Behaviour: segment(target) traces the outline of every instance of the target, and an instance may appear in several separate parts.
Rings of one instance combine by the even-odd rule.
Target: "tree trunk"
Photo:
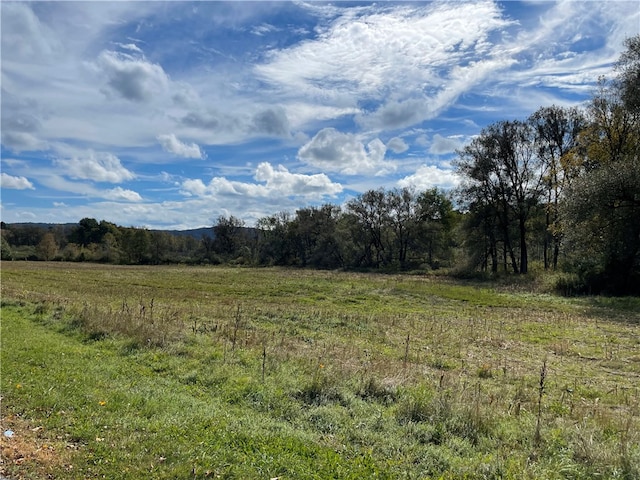
[[[526,228],[525,219],[522,215],[519,220],[520,242],[520,272],[518,273],[524,274],[528,273],[528,256],[526,240]]]

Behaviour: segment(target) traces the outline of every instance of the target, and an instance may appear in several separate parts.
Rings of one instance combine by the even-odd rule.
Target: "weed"
[[[547,360],[545,359],[541,368],[540,373],[538,389],[537,414],[536,415],[536,428],[534,438],[534,445],[539,445],[541,441],[541,433],[542,411],[542,401],[545,389],[545,385],[547,374]]]

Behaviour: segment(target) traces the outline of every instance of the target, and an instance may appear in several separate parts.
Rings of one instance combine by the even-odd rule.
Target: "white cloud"
[[[41,22],[34,13],[29,5],[19,2],[2,2],[2,48],[3,62],[11,59],[18,58],[28,62],[50,61],[53,54],[61,50],[61,42],[51,28]]]
[[[323,170],[338,172],[349,175],[366,174],[380,174],[395,170],[395,164],[385,160],[386,146],[376,137],[365,146],[354,134],[340,132],[333,128],[325,128],[318,132],[308,143],[301,147],[298,153],[298,159]]]
[[[256,66],[256,73],[281,92],[294,92],[307,98],[314,98],[335,106],[353,106],[362,99],[387,102],[381,107],[369,109],[359,116],[358,123],[367,128],[396,128],[412,124],[431,117],[471,85],[480,80],[477,75],[467,74],[468,84],[459,83],[447,96],[440,93],[452,79],[453,67],[460,63],[468,63],[467,70],[474,71],[479,66],[470,61],[487,52],[489,35],[513,23],[503,18],[499,9],[493,2],[431,3],[427,5],[412,5],[335,10],[342,13],[313,40],[305,41],[290,48],[274,51],[266,63]]]
[[[429,149],[429,153],[440,155],[454,152],[458,149],[462,147],[463,143],[460,137],[456,136],[443,137],[439,134],[435,134]]]
[[[28,132],[10,131],[2,131],[2,144],[8,148],[16,152],[42,150],[46,149],[48,146],[47,142]]]
[[[420,146],[425,147],[430,144],[427,136],[426,134],[421,134],[417,136],[415,140],[416,145]]]
[[[253,117],[251,127],[252,130],[259,134],[263,134],[273,136],[288,136],[290,131],[289,121],[285,110],[281,107],[275,107],[271,108],[267,108],[256,113]]]
[[[76,155],[70,158],[59,158],[54,160],[54,164],[57,168],[59,172],[75,179],[84,179],[99,182],[104,182],[117,183],[134,179],[135,175],[124,167],[121,163],[119,158],[112,154],[104,152],[97,152],[90,150],[82,154]]]
[[[125,44],[117,42],[116,41],[116,45],[122,49],[142,54],[143,52],[136,44],[132,43]]]
[[[422,191],[435,187],[448,188],[454,187],[459,184],[459,177],[450,169],[445,169],[432,165],[423,165],[413,174],[401,179],[396,183],[400,187],[415,187],[417,190]]]
[[[154,96],[166,93],[169,86],[169,79],[160,65],[151,63],[142,58],[137,58],[128,54],[111,51],[103,51],[99,56],[95,65],[99,72],[105,75],[108,80],[104,92],[114,94],[131,101],[144,102],[151,100]]]
[[[2,145],[16,152],[24,151],[45,150],[48,146],[47,142],[41,138],[42,132],[42,122],[38,117],[40,113],[38,106],[35,102],[28,100],[21,100],[18,96],[6,91],[3,87],[2,92],[2,99],[1,132]]]
[[[268,34],[269,33],[273,32],[278,31],[278,28],[270,24],[263,23],[263,24],[255,26],[252,28],[251,33],[258,36],[263,36]]]
[[[263,182],[263,184],[256,184],[229,180],[223,177],[214,177],[207,185],[201,179],[189,179],[182,182],[181,191],[184,195],[195,197],[230,198],[236,197],[241,198],[269,198],[294,197],[320,199],[329,196],[334,196],[342,191],[342,185],[333,182],[324,174],[306,175],[289,172],[282,164],[275,168],[267,162],[261,162],[255,170],[254,179],[258,182]]]
[[[106,190],[103,195],[103,198],[110,200],[121,201],[134,202],[138,202],[142,201],[142,198],[137,192],[119,187],[115,187],[114,189]]]
[[[195,143],[187,144],[180,141],[175,134],[164,134],[156,136],[163,149],[168,152],[181,157],[190,158],[203,159],[204,155],[199,146]]]
[[[33,185],[26,177],[22,176],[12,176],[2,172],[1,175],[1,182],[0,184],[2,188],[20,190],[31,189],[31,190],[35,189]]]
[[[402,153],[408,150],[408,146],[402,138],[398,137],[394,137],[387,142],[387,148],[395,153]]]
[[[342,185],[334,183],[325,174],[303,175],[289,172],[284,166],[280,165],[275,170],[268,162],[263,162],[258,165],[254,178],[258,181],[266,183],[266,188],[274,194],[319,198],[326,196],[332,196],[342,191]]]

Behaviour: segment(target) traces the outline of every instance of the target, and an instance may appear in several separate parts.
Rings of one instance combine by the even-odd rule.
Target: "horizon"
[[[542,106],[581,106],[588,102],[600,76],[611,77],[625,40],[640,33],[640,12],[633,1],[489,2],[281,2],[210,2],[2,2],[2,79],[1,214],[3,223],[76,223],[83,217],[154,230],[185,230],[211,227],[219,216],[235,216],[252,228],[258,218],[328,203],[340,206],[369,189],[413,187],[420,191],[435,187],[448,191],[459,184],[451,163],[457,152],[485,127],[500,120],[525,119]]]

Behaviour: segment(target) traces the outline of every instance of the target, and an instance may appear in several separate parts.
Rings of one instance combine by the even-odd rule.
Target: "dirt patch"
[[[63,437],[56,436],[46,430],[43,426],[33,425],[26,419],[13,415],[2,416],[0,423],[0,475],[12,480],[19,480],[29,478],[55,478],[55,473],[72,470],[73,466],[71,459],[73,451],[77,450],[79,446],[66,442]]]

